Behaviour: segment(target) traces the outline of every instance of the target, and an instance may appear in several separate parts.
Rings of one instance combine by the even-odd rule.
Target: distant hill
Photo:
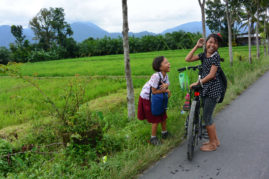
[[[7,25],[4,25],[0,26],[0,46],[4,46],[6,47],[8,46],[10,42],[14,42],[15,40],[15,39],[11,33],[10,31],[11,27]]]
[[[90,22],[75,22],[71,24],[71,27],[73,31],[74,32],[73,37],[77,42],[80,42],[90,37],[97,38],[101,38],[109,35],[109,32],[106,31],[94,24]]]
[[[194,21],[196,22],[191,22],[180,25],[173,28],[168,29],[162,32],[161,34],[170,33],[176,31],[180,31],[180,30],[193,33],[199,32],[202,33],[202,22],[200,21]],[[206,27],[206,32],[208,36],[211,32],[207,26]]]
[[[71,24],[71,27],[74,33],[73,35],[74,39],[78,42],[81,42],[86,39],[90,37],[95,38],[102,38],[106,36],[108,37],[115,38],[121,37],[123,35],[120,33],[111,33],[90,22],[75,22]],[[157,35],[155,34],[150,32],[144,31],[143,32],[135,33],[130,32],[129,34],[130,36],[141,37],[147,35]]]
[[[0,46],[10,47],[9,46],[10,43],[14,43],[15,41],[15,39],[11,33],[11,26],[7,25],[4,25],[0,26]],[[23,33],[26,37],[26,39],[30,41],[32,43],[35,41],[33,40],[34,34],[32,30],[27,28],[25,28],[24,30],[23,28]]]
[[[122,36],[121,32],[111,33],[90,22],[75,22],[70,24],[73,31],[74,32],[73,37],[77,42],[81,42],[86,39],[90,37],[95,38],[102,38],[106,36],[109,37],[113,38],[117,38]],[[181,30],[189,32],[202,32],[201,22],[192,22],[184,24],[164,31],[160,34],[165,34],[165,33],[177,31]],[[10,32],[11,26],[7,25],[3,25],[1,26],[0,27],[0,46],[3,46],[8,47],[10,43],[14,43],[15,39]],[[26,35],[26,39],[33,43],[34,42],[33,40],[34,34],[32,30],[28,28],[24,28],[24,35]],[[132,36],[137,37],[141,37],[147,35],[155,35],[157,34],[151,32],[145,31],[137,33],[130,32],[129,35]],[[207,27],[207,33],[210,33],[209,29]]]

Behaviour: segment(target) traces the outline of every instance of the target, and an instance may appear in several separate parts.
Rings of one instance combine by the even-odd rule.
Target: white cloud
[[[81,21],[89,21],[94,23],[104,29],[110,32],[120,32],[122,28],[122,19],[121,0],[0,0],[0,25],[9,24],[7,25],[16,24],[20,24],[27,27],[29,21],[38,13],[41,8],[56,7],[62,7],[65,9],[66,19],[68,22]],[[166,29],[191,21],[199,21],[201,18],[199,5],[197,0],[128,0],[129,20],[130,31],[136,32],[143,31],[161,32]]]

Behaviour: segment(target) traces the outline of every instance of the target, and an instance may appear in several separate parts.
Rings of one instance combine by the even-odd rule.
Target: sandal
[[[204,141],[203,145],[209,145],[209,141],[205,142]],[[220,147],[220,142],[219,142],[215,145],[218,147]]]
[[[216,145],[208,144],[209,145],[204,145],[201,147],[200,148],[201,151],[208,152],[214,151],[218,148],[217,147]]]

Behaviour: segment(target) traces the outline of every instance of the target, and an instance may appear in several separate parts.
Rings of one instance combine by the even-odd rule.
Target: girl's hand
[[[196,46],[199,48],[203,47],[205,40],[204,38],[200,38],[197,42]]]
[[[167,92],[167,89],[165,88],[163,88],[159,90],[163,93]]]
[[[196,86],[200,84],[197,82],[196,83],[192,83],[190,86],[190,88],[191,90],[193,86]]]
[[[168,89],[168,84],[164,83],[162,83],[162,86],[161,84],[160,89]]]
[[[170,98],[171,94],[170,90],[168,88],[166,91],[168,94],[168,98]]]

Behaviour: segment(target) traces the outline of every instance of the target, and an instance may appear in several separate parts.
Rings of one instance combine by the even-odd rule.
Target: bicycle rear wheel
[[[196,123],[195,125],[196,110],[197,106],[197,101],[192,101],[191,106],[190,112],[189,115],[188,123],[187,138],[187,155],[189,161],[190,159],[190,162],[193,158],[195,143],[196,136],[195,127]]]

